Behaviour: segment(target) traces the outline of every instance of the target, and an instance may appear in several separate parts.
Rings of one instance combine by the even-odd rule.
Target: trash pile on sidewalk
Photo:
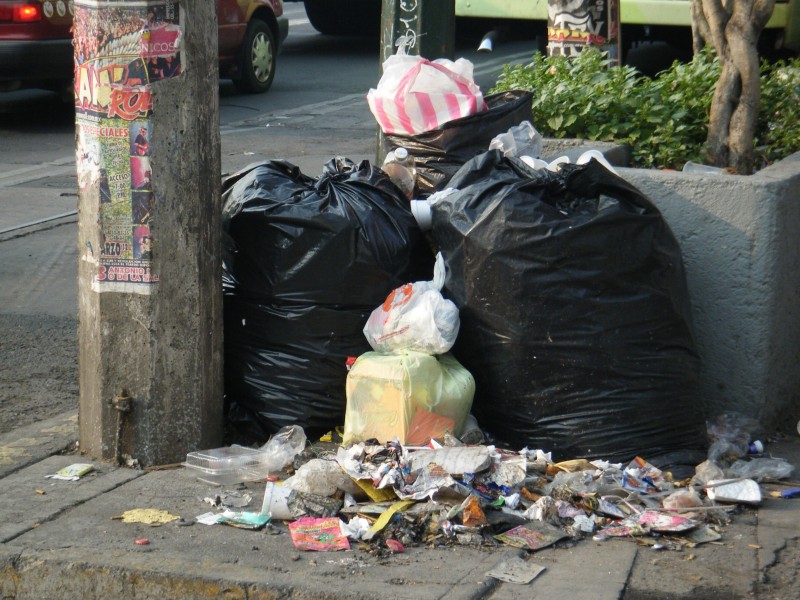
[[[690,305],[679,245],[657,208],[644,194],[619,176],[599,151],[589,151],[573,165],[566,158],[541,159],[542,139],[531,123],[531,93],[508,93],[483,99],[468,61],[431,61],[407,55],[402,50],[384,64],[384,77],[368,97],[389,154],[383,168],[334,157],[317,180],[284,161],[267,161],[246,168],[223,182],[226,425],[229,440],[241,445],[188,455],[186,464],[204,481],[221,485],[267,479],[260,511],[251,511],[233,494],[210,498],[216,509],[197,519],[256,530],[285,520],[297,549],[338,551],[355,543],[374,552],[401,552],[405,546],[451,544],[508,545],[535,551],[565,539],[629,537],[673,550],[718,539],[732,503],[759,503],[758,478],[786,478],[792,466],[766,457],[745,461],[754,427],[734,418],[712,426],[709,453],[697,393],[699,362],[691,332]],[[341,446],[305,444],[325,432]],[[274,433],[265,447],[252,448]]]
[[[496,546],[503,544],[532,551],[539,550],[562,540],[629,538],[658,549],[680,550],[720,539],[723,528],[736,504],[758,505],[762,500],[758,480],[776,480],[788,477],[793,466],[782,459],[742,455],[731,448],[731,437],[725,438],[726,456],[715,454],[721,444],[712,445],[711,458],[697,466],[694,476],[679,481],[639,457],[625,465],[599,460],[574,459],[554,463],[549,452],[538,449],[506,450],[490,445],[466,445],[449,433],[423,447],[359,442],[345,447],[316,443],[303,452],[304,436],[298,427],[288,427],[261,449],[261,460],[271,465],[260,512],[241,512],[253,498],[229,491],[207,500],[219,509],[197,517],[204,524],[223,523],[254,530],[285,521],[297,549],[322,551],[348,549],[351,543],[372,553],[401,552],[409,546],[473,545]],[[738,415],[725,414],[720,421],[740,419]],[[758,441],[749,451],[764,450]],[[738,429],[734,432],[740,439],[748,434]],[[284,461],[283,469],[273,468]]]

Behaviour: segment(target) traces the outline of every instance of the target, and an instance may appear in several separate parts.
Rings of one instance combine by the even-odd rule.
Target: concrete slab
[[[53,418],[11,431],[0,436],[0,477],[4,477],[27,466],[35,463],[47,457],[62,451],[76,442],[78,438],[78,418],[77,411],[69,411]]]
[[[594,600],[616,600],[622,597],[637,553],[637,546],[629,540],[611,540],[604,542],[597,542],[590,540],[583,540],[571,548],[551,548],[531,554],[527,557],[528,561],[547,567],[532,583],[526,585],[505,583],[492,597],[493,600],[527,600],[531,598],[590,598]]]
[[[100,463],[94,463],[96,470],[77,481],[69,481],[50,479],[45,477],[71,464],[78,462],[90,462],[73,455],[49,457],[3,478],[3,502],[0,506],[0,542],[8,542],[46,522],[51,521],[75,506],[79,505],[112,490],[122,484],[141,475],[140,471],[119,468]]]

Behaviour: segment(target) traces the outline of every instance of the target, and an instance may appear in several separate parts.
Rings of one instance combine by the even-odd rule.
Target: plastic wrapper
[[[342,531],[340,520],[336,517],[319,518],[305,517],[289,524],[289,529],[293,544],[298,550],[311,551],[328,551],[349,550],[350,546],[346,534]]]
[[[224,348],[227,438],[243,444],[261,443],[284,425],[300,425],[313,438],[344,422],[346,359],[370,350],[362,331],[369,314],[394,289],[407,282],[431,278],[433,257],[411,213],[407,202],[384,173],[367,162],[356,164],[345,159],[332,159],[317,180],[302,174],[296,166],[278,160],[254,164],[227,179],[223,185],[223,234]]]
[[[695,465],[705,458],[705,435],[697,390],[699,362],[691,336],[688,295],[679,246],[659,211],[640,191],[593,160],[585,165],[563,165],[560,171],[532,170],[518,159],[503,157],[499,151],[489,151],[469,161],[448,184],[457,191],[433,203],[433,237],[446,259],[448,269],[444,293],[460,308],[461,328],[453,353],[475,377],[477,386],[474,412],[485,429],[507,445],[548,448],[557,459],[581,457],[625,461],[640,453],[657,466]]]
[[[417,174],[417,197],[424,198],[446,187],[450,179],[463,164],[477,155],[486,151],[495,137],[508,131],[511,127],[531,118],[533,94],[522,90],[514,90],[486,96],[487,110],[451,121],[433,130],[414,135],[386,134],[382,139],[384,153],[399,147],[405,147],[415,159]]]
[[[732,477],[754,479],[758,481],[765,479],[784,479],[790,477],[794,469],[793,465],[784,459],[776,458],[753,458],[747,461],[743,460],[737,460],[727,469],[726,474]]]
[[[724,471],[717,465],[710,460],[706,460],[696,466],[695,473],[691,481],[693,485],[703,485],[712,480],[719,480],[725,477]]]
[[[295,425],[283,427],[269,439],[267,443],[262,446],[261,450],[265,452],[266,456],[261,462],[269,465],[270,472],[279,471],[292,462],[297,455],[303,452],[307,439],[302,427]]]
[[[695,489],[690,488],[686,489],[681,489],[674,492],[662,500],[662,506],[667,509],[680,509],[702,507],[703,503],[702,499]]]
[[[350,494],[361,496],[362,492],[358,485],[345,473],[334,460],[313,459],[299,467],[295,474],[284,482],[284,487],[307,493],[323,496],[335,496],[339,490]]]
[[[495,137],[489,144],[489,150],[500,150],[506,156],[520,157],[527,156],[537,158],[541,155],[543,144],[543,137],[534,127],[531,122],[526,120],[512,127],[506,132]]]
[[[440,292],[444,284],[445,276],[445,265],[442,256],[438,254],[435,263],[433,281],[422,281],[404,285],[392,291],[383,303],[372,312],[364,328],[364,334],[375,352],[390,353],[412,351],[430,354],[443,354],[449,351],[455,342],[460,325],[458,309],[453,302],[444,298]]]
[[[724,467],[731,464],[737,459],[748,454],[752,432],[758,428],[757,420],[735,412],[728,412],[720,415],[715,419],[707,422],[707,433],[710,444],[708,452],[708,459]]]
[[[427,413],[445,417],[452,422],[452,434],[459,436],[471,408],[476,384],[471,374],[449,355],[435,356],[414,352],[397,355],[386,355],[370,352],[358,357],[346,377],[346,393],[347,401],[343,441],[345,445],[375,438],[382,443],[396,439],[406,444],[409,432],[413,432],[415,441],[426,441],[443,433],[440,426],[444,421],[431,418]]]

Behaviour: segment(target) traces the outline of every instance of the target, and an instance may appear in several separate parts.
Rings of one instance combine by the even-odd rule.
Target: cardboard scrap
[[[697,522],[687,517],[655,511],[645,511],[639,514],[632,515],[621,521],[612,524],[602,529],[601,534],[613,537],[635,537],[644,535],[652,531],[662,533],[681,533],[697,527]]]
[[[141,523],[151,525],[159,525],[180,519],[180,517],[169,513],[163,510],[148,508],[146,509],[134,509],[126,511],[120,516],[111,517],[112,519],[121,521],[127,523]]]
[[[83,476],[94,470],[94,466],[92,464],[84,463],[75,463],[59,470],[56,474],[46,475],[45,478],[70,481],[77,481]]]
[[[695,545],[703,544],[704,543],[717,541],[721,538],[720,534],[709,526],[706,525],[688,533],[684,537]]]
[[[529,562],[519,557],[510,557],[502,560],[489,570],[485,575],[507,583],[528,584],[546,569],[544,566]]]
[[[305,517],[289,524],[289,528],[294,546],[299,550],[324,551],[348,550],[350,546],[347,536],[342,533],[340,521],[337,517],[315,518]]]
[[[762,500],[762,496],[758,483],[751,479],[745,479],[741,480],[735,479],[733,480],[717,480],[709,481],[706,485],[706,492],[709,499],[717,501],[750,504],[759,504]]]
[[[440,466],[443,470],[452,475],[468,473],[476,473],[484,471],[492,465],[492,457],[493,451],[489,447],[481,446],[470,446],[466,447],[445,447],[435,450],[415,452],[411,457],[410,462],[412,471],[418,470],[432,463]]]
[[[511,546],[531,550],[539,550],[547,547],[568,536],[562,529],[543,522],[533,521],[526,524],[514,528],[504,533],[494,536],[496,540]]]

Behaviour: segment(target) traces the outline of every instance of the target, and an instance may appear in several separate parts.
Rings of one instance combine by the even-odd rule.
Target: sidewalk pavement
[[[769,598],[797,597],[797,541],[800,536],[800,501],[766,497],[761,507],[737,510],[717,544],[706,544],[681,552],[657,550],[628,539],[570,541],[532,554],[501,545],[493,548],[465,546],[411,547],[401,554],[378,557],[354,543],[349,551],[327,553],[299,552],[294,547],[284,524],[258,532],[221,526],[163,524],[159,528],[112,519],[133,508],[163,509],[192,523],[195,517],[212,509],[202,498],[222,491],[198,480],[185,468],[140,471],[92,460],[96,470],[75,482],[44,478],[74,462],[90,462],[76,451],[77,415],[69,413],[0,436],[0,474],[3,500],[0,511],[0,597],[12,599],[79,598],[193,599],[197,598],[408,599],[474,599],[572,598],[576,599]],[[531,584],[523,585],[500,582],[485,575],[499,561],[516,555],[547,568]],[[800,437],[769,444],[766,450],[800,465]],[[247,485],[259,507],[263,496],[262,484]],[[136,538],[148,538],[149,545],[136,545]]]

